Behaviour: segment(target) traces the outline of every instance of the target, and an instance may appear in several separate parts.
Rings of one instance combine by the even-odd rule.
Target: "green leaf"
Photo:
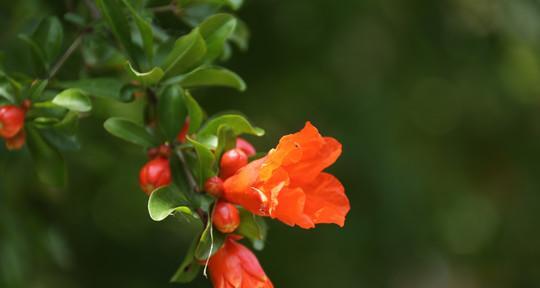
[[[128,61],[125,66],[128,73],[130,77],[134,80],[139,81],[142,85],[146,87],[157,84],[162,79],[164,75],[164,71],[159,67],[155,67],[151,70],[147,72],[142,72],[142,73],[135,70],[129,61]]]
[[[40,117],[55,118],[60,119],[64,117],[68,111],[68,110],[55,104],[51,102],[39,102],[33,104],[30,109],[27,113],[27,118],[32,119]]]
[[[170,280],[171,282],[178,283],[187,283],[193,281],[197,276],[199,272],[201,267],[195,259],[195,252],[199,239],[195,238],[190,247],[182,263],[177,270]]]
[[[200,106],[188,91],[185,91],[185,95],[186,104],[190,121],[188,133],[188,135],[195,133],[200,127],[202,123],[204,115],[202,108]]]
[[[225,1],[232,9],[237,10],[242,6],[244,1],[242,0],[225,0]]]
[[[220,86],[234,88],[239,90],[243,92],[246,88],[245,82],[235,73],[227,69],[219,67],[204,67],[195,70],[186,75],[180,82],[181,86],[185,88],[192,88],[204,86]]]
[[[237,21],[235,17],[229,14],[222,13],[211,16],[202,22],[199,26],[200,32],[206,42],[207,48],[207,53],[205,57],[209,62],[213,61],[221,55],[226,41],[233,33],[235,29]]]
[[[151,24],[139,15],[139,14],[127,0],[121,0],[128,9],[134,19],[137,26],[142,39],[143,43],[144,50],[148,59],[152,61],[154,53],[154,43],[153,32]]]
[[[107,131],[113,135],[131,143],[139,145],[145,147],[152,147],[158,145],[153,136],[148,133],[144,127],[136,123],[129,120],[117,117],[113,117],[105,121],[104,126]]]
[[[31,62],[34,68],[38,74],[45,74],[49,67],[48,61],[47,61],[45,53],[43,50],[33,39],[26,35],[21,34],[17,37],[28,45],[30,49],[30,53],[32,62]]]
[[[79,150],[81,146],[79,141],[76,135],[70,134],[65,133],[57,129],[51,128],[47,128],[40,131],[42,135],[50,144],[58,149],[63,150],[67,150],[72,151]]]
[[[89,98],[81,89],[72,88],[63,91],[54,98],[52,102],[57,105],[68,109],[72,111],[81,112],[89,112],[92,108],[92,104]]]
[[[227,125],[223,125],[219,127],[218,132],[218,142],[217,147],[215,151],[215,155],[216,159],[221,159],[221,155],[226,151],[233,149],[236,147],[236,136],[234,135],[234,131],[229,127]]]
[[[260,128],[252,126],[246,118],[240,115],[232,114],[225,114],[212,119],[208,120],[204,126],[200,130],[197,135],[199,139],[203,142],[207,142],[211,140],[211,138],[216,137],[218,130],[221,125],[225,125],[231,128],[236,136],[243,134],[250,134],[258,136],[264,135],[264,130]]]
[[[48,17],[42,21],[34,32],[32,36],[33,39],[38,46],[42,48],[46,60],[49,64],[56,59],[60,53],[62,48],[63,38],[63,28],[58,18],[56,17]]]
[[[264,249],[264,242],[266,238],[268,229],[267,225],[265,221],[262,217],[255,215],[244,209],[239,209],[240,215],[240,225],[234,232],[244,236],[252,241],[255,249],[260,250]]]
[[[32,127],[27,127],[26,129],[28,140],[27,142],[29,150],[33,159],[35,169],[40,180],[41,181],[46,184],[53,187],[60,188],[64,186],[66,181],[66,169],[64,161],[62,157],[57,150],[47,143],[39,133],[37,130]]]
[[[174,141],[184,125],[187,113],[183,90],[177,85],[172,85],[167,87],[159,94],[158,108],[159,125],[163,133],[169,141]]]
[[[120,0],[96,0],[97,7],[98,7],[112,32],[122,45],[125,49],[128,54],[130,59],[133,61],[136,59],[136,50],[131,38],[131,31],[128,19],[125,14],[119,1]]]
[[[79,118],[79,114],[73,111],[69,111],[63,118],[60,122],[55,125],[55,128],[69,134],[75,134],[77,131]]]
[[[213,228],[211,219],[208,219],[206,227],[201,236],[195,250],[194,257],[198,260],[204,261],[215,254],[223,244],[225,239],[225,235]]]
[[[31,86],[26,93],[26,97],[32,100],[33,101],[38,101],[42,99],[43,90],[44,91],[48,84],[48,80],[37,80],[33,82]]]
[[[233,33],[230,38],[230,41],[234,43],[238,46],[240,50],[245,51],[248,49],[249,44],[250,32],[248,27],[247,24],[239,19],[237,19],[237,24]]]
[[[197,165],[195,173],[199,181],[199,187],[202,187],[205,181],[209,178],[216,175],[216,170],[215,172],[214,166],[216,159],[214,154],[209,148],[202,144],[194,140],[187,136],[187,140],[193,145],[197,155]]]
[[[176,41],[172,51],[170,52],[162,66],[167,76],[175,76],[186,72],[200,64],[205,56],[207,50],[205,42],[198,29],[193,29],[191,33],[180,38]]]
[[[181,212],[185,214],[193,216],[194,215],[189,206],[190,204],[186,196],[180,191],[173,186],[169,185],[169,186],[160,187],[152,192],[148,202],[148,210],[151,218],[155,221],[161,221],[176,212]]]
[[[112,99],[117,101],[128,102],[133,100],[133,97],[129,98],[122,97],[121,90],[123,86],[123,82],[116,78],[94,78],[92,79],[82,79],[74,81],[67,81],[56,83],[62,88],[75,88],[83,90],[87,94],[96,97]]]

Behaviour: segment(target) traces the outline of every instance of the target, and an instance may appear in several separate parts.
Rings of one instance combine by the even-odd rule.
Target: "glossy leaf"
[[[66,181],[66,167],[63,159],[59,152],[48,143],[44,139],[34,127],[26,127],[27,137],[27,144],[33,160],[35,169],[40,180],[44,183],[50,186],[59,188],[64,186]]]
[[[216,159],[221,159],[221,155],[226,151],[227,151],[236,147],[236,137],[233,130],[229,126],[225,125],[223,125],[219,127],[218,132],[218,142],[217,147],[215,151],[215,155]]]
[[[122,45],[125,49],[128,54],[130,59],[132,60],[136,59],[136,50],[133,44],[131,37],[131,31],[128,20],[123,10],[119,0],[96,0],[97,7],[99,8],[103,17],[106,21],[108,25],[112,32]]]
[[[225,0],[225,1],[232,9],[237,10],[242,6],[244,1],[242,0]]]
[[[114,78],[95,78],[93,79],[84,79],[73,81],[69,81],[59,82],[58,85],[62,88],[75,88],[83,90],[87,94],[96,97],[112,99],[118,101],[127,102],[131,101],[134,97],[128,98],[122,97],[120,92],[123,86],[123,82],[118,79]]]
[[[32,61],[32,64],[37,73],[41,74],[45,74],[46,70],[48,70],[49,66],[45,53],[41,47],[30,37],[26,35],[21,34],[17,37],[21,40],[30,48],[30,53]]]
[[[185,91],[184,97],[185,97],[188,114],[190,119],[190,123],[189,127],[188,134],[192,134],[196,132],[200,127],[203,121],[204,115],[203,111],[199,104],[197,102],[189,92],[190,91]]]
[[[244,209],[239,209],[240,215],[240,224],[235,232],[249,239],[253,242],[254,246],[258,251],[264,248],[264,242],[266,238],[268,229],[267,225],[265,221],[262,217],[255,215]]]
[[[180,38],[176,41],[172,51],[168,55],[162,67],[168,77],[183,74],[201,63],[203,58],[205,55],[207,50],[205,42],[198,29],[193,29],[191,33]]]
[[[195,238],[190,247],[183,261],[175,273],[170,280],[171,282],[180,283],[186,283],[190,282],[196,278],[202,266],[196,261],[195,256],[195,252],[199,239]]]
[[[159,96],[158,109],[159,125],[163,134],[166,136],[167,140],[171,141],[175,140],[178,134],[182,130],[187,113],[183,90],[177,85],[172,85],[165,88]]]
[[[150,217],[155,221],[161,221],[168,217],[176,212],[181,212],[188,215],[193,215],[193,213],[189,207],[190,203],[185,195],[175,187],[171,185],[155,189],[150,196],[148,203],[148,209]]]
[[[123,4],[127,7],[133,18],[141,36],[142,41],[144,50],[150,62],[153,58],[154,50],[154,43],[153,32],[151,24],[146,20],[142,17],[139,14],[127,0],[122,0]]]
[[[200,238],[195,251],[194,255],[197,260],[205,260],[215,254],[224,243],[225,235],[220,232],[216,229],[213,229],[212,223],[211,219],[209,219],[205,228]]]
[[[26,97],[32,100],[33,101],[37,101],[41,99],[44,91],[48,84],[48,80],[35,80],[32,84],[30,88],[26,93]]]
[[[43,137],[53,146],[60,150],[65,150],[74,151],[80,149],[81,145],[76,135],[66,133],[58,129],[55,129],[52,127],[44,129],[40,131]]]
[[[239,90],[243,92],[246,88],[245,82],[235,73],[227,69],[219,67],[204,67],[195,70],[185,76],[180,82],[181,86],[185,88],[191,88],[207,86],[220,86],[234,88]]]
[[[215,172],[214,166],[216,159],[214,154],[209,148],[202,144],[194,140],[187,136],[187,140],[193,145],[197,155],[197,166],[195,171],[196,177],[197,175],[199,187],[203,187],[204,181],[209,178],[216,175],[216,170]]]
[[[221,125],[225,125],[231,128],[236,136],[243,134],[250,134],[258,136],[264,135],[264,130],[260,128],[252,126],[248,120],[244,117],[240,115],[232,114],[225,114],[227,115],[222,115],[209,120],[207,122],[200,130],[197,135],[198,135],[199,139],[203,139],[206,141],[211,138],[216,136]]]
[[[72,111],[81,112],[89,112],[92,108],[92,104],[89,98],[81,89],[72,88],[63,91],[54,98],[52,102],[57,105],[68,109]]]
[[[159,83],[161,79],[162,79],[164,75],[164,71],[159,67],[155,67],[151,70],[147,72],[139,72],[135,70],[129,61],[128,61],[125,66],[128,73],[132,79],[137,81],[141,83],[143,86],[147,87]]]
[[[233,33],[235,29],[237,21],[235,17],[229,14],[220,13],[212,16],[208,18],[199,25],[200,32],[206,42],[207,48],[207,53],[205,57],[208,61],[212,61],[217,58],[222,54],[223,48],[227,40]]]
[[[249,43],[250,33],[249,29],[247,25],[243,20],[237,19],[237,24],[233,33],[230,38],[230,41],[236,44],[240,49],[240,50],[245,51],[248,49]]]
[[[129,120],[117,117],[109,118],[104,124],[105,129],[111,134],[124,140],[145,147],[152,147],[158,145],[153,136],[148,133],[144,127],[136,123]]]
[[[65,116],[68,111],[67,109],[59,106],[51,102],[37,102],[32,105],[30,110],[27,112],[26,117],[29,119],[34,119],[40,117],[44,117],[61,119]]]
[[[41,22],[33,33],[32,37],[35,42],[42,50],[44,54],[46,60],[49,64],[55,60],[59,55],[62,49],[63,37],[63,28],[58,18],[56,17],[48,17]]]

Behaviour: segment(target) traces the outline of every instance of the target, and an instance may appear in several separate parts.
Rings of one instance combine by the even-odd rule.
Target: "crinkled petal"
[[[336,139],[329,137],[322,138],[324,143],[316,153],[311,153],[310,157],[303,157],[302,161],[283,167],[288,171],[290,179],[292,179],[293,185],[304,185],[312,181],[325,169],[334,163],[339,157],[342,151],[342,146]]]
[[[300,188],[291,189],[287,188],[281,191],[278,197],[278,204],[275,210],[271,214],[272,217],[275,218],[288,225],[293,226],[297,225],[304,229],[315,228],[314,223],[304,214],[304,210],[306,198],[304,191]]]
[[[345,218],[350,209],[350,204],[348,199],[344,192],[344,187],[337,178],[330,174],[326,173],[321,173],[313,182],[302,188],[306,196],[304,212],[315,224],[324,223],[334,223],[342,227],[344,226]]]

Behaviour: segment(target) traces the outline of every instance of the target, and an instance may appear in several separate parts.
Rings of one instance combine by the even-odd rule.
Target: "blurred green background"
[[[266,249],[256,254],[276,287],[461,287],[540,287],[540,89],[540,1],[528,0],[417,0],[401,1],[249,0],[239,14],[249,25],[253,34],[248,53],[236,53],[227,66],[238,72],[249,83],[247,93],[212,88],[195,95],[210,114],[224,110],[240,110],[268,132],[262,139],[250,139],[263,151],[275,146],[280,136],[300,129],[306,120],[312,120],[323,134],[337,137],[344,145],[344,154],[330,170],[343,181],[352,206],[345,228],[325,225],[308,231],[273,222]],[[0,287],[176,287],[167,281],[181,261],[195,231],[190,226],[173,219],[160,223],[151,222],[146,209],[146,196],[138,189],[137,174],[146,159],[142,150],[109,136],[102,128],[103,115],[85,119],[81,125],[82,151],[67,153],[70,187],[64,191],[50,190],[37,183],[27,152],[0,152]],[[29,28],[28,23],[46,14],[62,15],[73,1],[1,0],[0,5],[0,47],[10,47],[17,33]],[[195,283],[180,287],[211,287],[201,276]],[[119,106],[117,111],[131,112]]]

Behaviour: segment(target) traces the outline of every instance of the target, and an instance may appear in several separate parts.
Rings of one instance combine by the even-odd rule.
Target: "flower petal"
[[[282,190],[278,197],[278,204],[275,210],[271,214],[272,218],[276,218],[286,224],[292,226],[298,225],[302,228],[307,229],[314,228],[315,226],[308,216],[304,214],[304,210],[306,198],[304,191],[300,188],[291,189],[287,188]]]
[[[228,237],[220,250],[209,259],[209,270],[211,279],[215,288],[252,288],[256,287],[263,288],[273,288],[273,285],[263,270],[254,254],[246,247],[238,243],[233,238]]]
[[[344,192],[344,188],[340,181],[332,175],[327,173],[321,173],[312,183],[302,188],[306,195],[304,212],[315,224],[324,223],[334,223],[342,227],[344,226],[345,218],[350,209],[350,204],[348,199]]]

